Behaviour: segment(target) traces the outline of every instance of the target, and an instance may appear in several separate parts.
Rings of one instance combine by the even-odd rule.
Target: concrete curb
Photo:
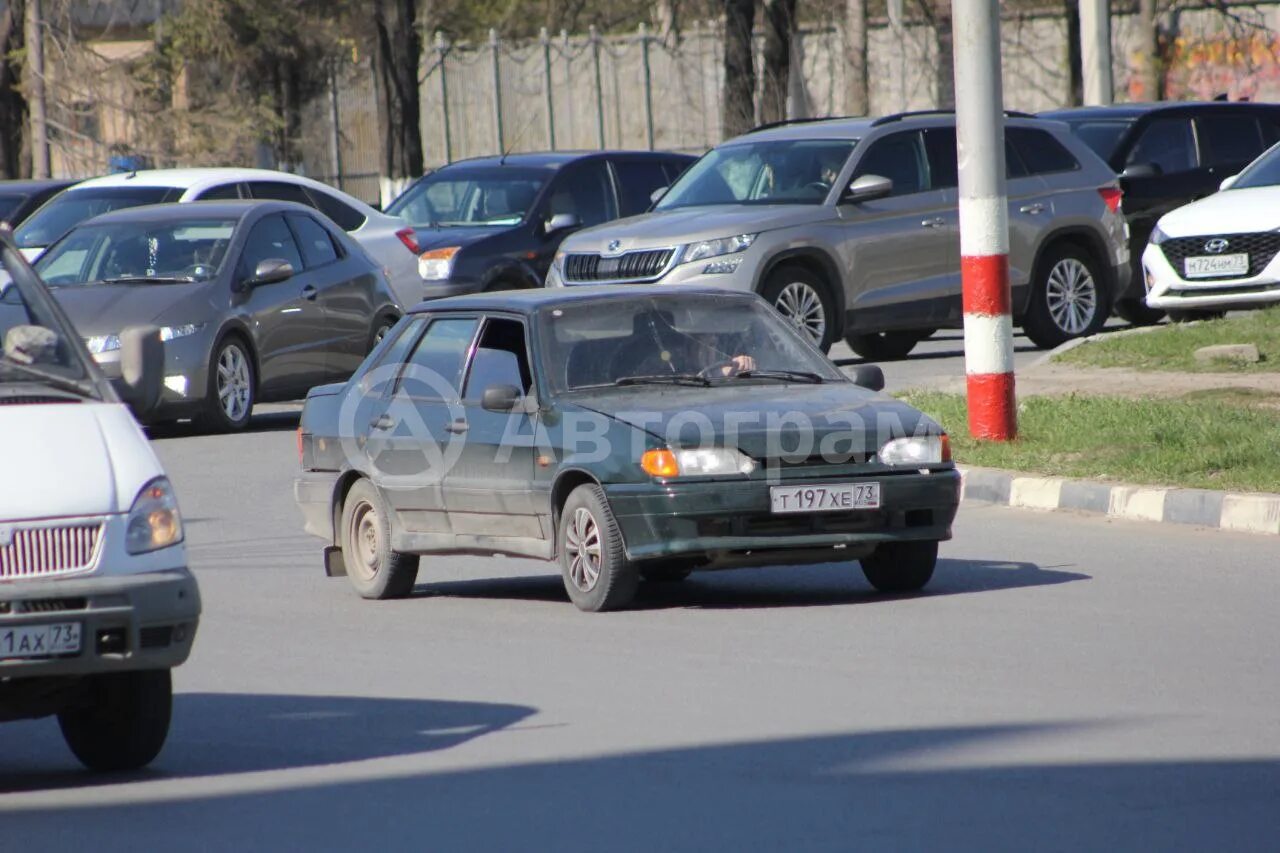
[[[1114,518],[1198,526],[1240,532],[1280,535],[1280,494],[1242,494],[1205,490],[1147,487],[1025,475],[1018,472],[981,468],[961,468],[963,500],[1042,510],[1067,510],[1103,515]]]
[[[1150,326],[1135,327],[1107,332],[1101,332],[1090,336],[1071,339],[1037,358],[1025,370],[1033,369],[1047,365],[1055,361],[1057,357],[1080,346],[1090,343],[1134,335],[1148,334],[1166,328],[1166,324],[1158,324]]]

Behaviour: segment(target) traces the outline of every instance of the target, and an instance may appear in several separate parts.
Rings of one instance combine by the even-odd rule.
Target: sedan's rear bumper
[[[612,485],[604,487],[612,510],[621,528],[629,558],[639,560],[678,556],[702,557],[717,563],[731,563],[748,558],[747,552],[774,552],[784,561],[790,551],[809,559],[830,549],[830,559],[841,559],[841,550],[863,552],[882,542],[949,539],[960,496],[960,476],[953,468],[926,473],[894,473],[862,477],[815,478],[818,483],[879,481],[881,485],[881,509],[797,514],[771,514],[769,484],[766,480],[667,484]],[[797,480],[787,479],[787,485],[801,485]]]

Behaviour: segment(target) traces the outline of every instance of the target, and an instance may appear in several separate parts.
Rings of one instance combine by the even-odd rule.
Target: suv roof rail
[[[818,117],[791,118],[765,123],[754,127],[745,133],[752,133],[790,125],[847,119],[854,117],[842,116],[822,116]]]
[[[914,117],[946,115],[954,115],[954,109],[930,109],[928,110],[910,111],[887,115],[876,119],[872,122],[871,126],[876,127]],[[1009,118],[1022,118],[1033,119],[1038,117],[1029,113],[1013,110],[1005,110],[1004,115]]]

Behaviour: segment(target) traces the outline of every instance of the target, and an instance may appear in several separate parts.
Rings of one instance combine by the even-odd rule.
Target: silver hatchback
[[[938,328],[962,324],[955,124],[950,112],[788,123],[755,131],[713,148],[661,196],[651,212],[579,232],[565,240],[547,278],[548,287],[612,283],[701,284],[758,292],[826,351],[841,336],[858,354],[871,359],[901,358]],[[1122,292],[1131,275],[1120,191],[1114,172],[1060,123],[1011,115],[1006,123],[1011,278],[1014,318],[1036,345],[1047,347],[1099,330],[1108,317],[1113,294]]]

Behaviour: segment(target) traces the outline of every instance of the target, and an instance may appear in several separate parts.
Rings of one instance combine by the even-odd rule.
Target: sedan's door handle
[[[395,419],[388,414],[384,413],[370,422],[370,428],[373,430],[386,430],[393,429],[398,423]]]
[[[469,429],[469,425],[466,421],[459,419],[451,422],[445,426],[445,431],[454,434],[460,434],[464,433]]]
[[[937,228],[945,225],[945,220],[941,217],[938,217],[921,221],[921,226],[929,228]]]
[[[308,284],[302,288],[301,295],[308,300],[313,301],[317,298],[318,292],[317,288],[315,286]]]
[[[1019,208],[1019,211],[1024,214],[1037,215],[1043,212],[1045,208],[1043,204],[1039,203],[1031,203],[1033,204],[1024,205]]]

